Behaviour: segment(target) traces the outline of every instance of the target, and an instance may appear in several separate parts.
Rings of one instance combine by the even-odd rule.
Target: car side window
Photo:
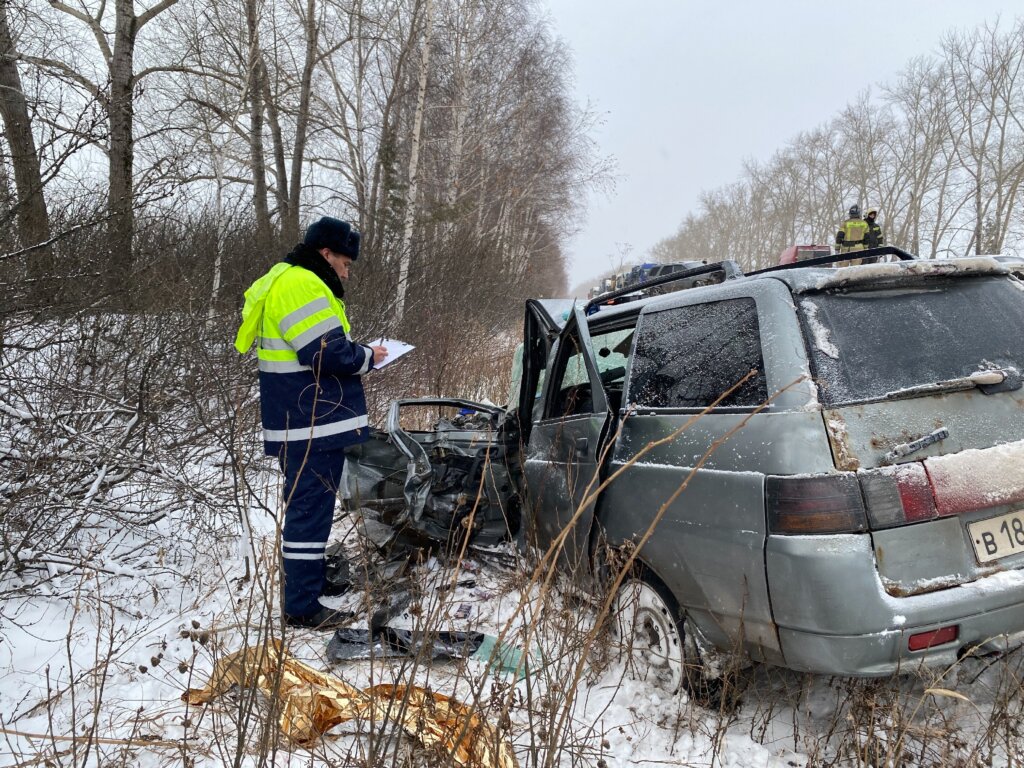
[[[634,333],[634,327],[592,335],[592,344],[595,354],[595,361],[611,412],[617,412],[621,407],[623,391],[625,384],[625,373],[631,350]]]
[[[568,416],[592,412],[592,391],[589,376],[577,333],[573,333],[562,340],[563,347],[558,355],[559,362],[555,372],[558,381],[556,394],[548,415],[550,417]]]
[[[630,376],[629,397],[631,402],[641,407],[705,408],[739,382],[752,368],[758,372],[720,403],[718,407],[753,407],[765,402],[767,394],[756,304],[753,299],[744,298],[680,307],[652,313],[641,317],[637,330],[636,347]]]

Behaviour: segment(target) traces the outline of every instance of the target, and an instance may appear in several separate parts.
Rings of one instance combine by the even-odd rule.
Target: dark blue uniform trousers
[[[320,452],[299,450],[280,456],[280,463],[285,478],[283,491],[286,508],[282,539],[282,554],[284,589],[284,614],[291,616],[310,616],[322,608],[318,601],[324,585],[325,575],[325,549],[332,526],[334,510],[345,458],[343,450]]]

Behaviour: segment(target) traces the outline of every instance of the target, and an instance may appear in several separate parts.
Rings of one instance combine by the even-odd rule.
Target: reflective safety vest
[[[368,423],[361,375],[372,368],[372,349],[350,341],[350,327],[344,305],[314,273],[300,266],[280,262],[252,284],[246,292],[241,324],[235,340],[235,349],[244,354],[256,341],[265,450],[268,455],[280,455],[281,451],[334,450],[368,439]]]
[[[869,225],[864,219],[856,218],[850,218],[845,221],[843,225],[844,239],[841,249],[844,252],[852,250],[860,250],[864,248],[864,241]]]

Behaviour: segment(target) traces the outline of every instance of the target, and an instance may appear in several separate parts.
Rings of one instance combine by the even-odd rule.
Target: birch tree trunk
[[[428,80],[431,39],[433,20],[433,0],[426,0],[425,7],[423,41],[417,92],[417,97],[412,130],[408,177],[409,183],[406,199],[406,206],[402,239],[399,255],[399,270],[394,320],[396,325],[400,325],[404,314],[412,247],[412,240],[417,200],[418,170],[420,143]]]
[[[216,184],[214,206],[214,214],[216,230],[216,241],[214,258],[212,283],[206,323],[207,330],[211,330],[213,327],[222,279],[222,268],[227,229],[227,218],[224,203],[224,188],[225,188],[223,155],[215,143],[213,131],[209,130],[206,135],[207,144],[214,170]]]
[[[265,74],[259,42],[259,19],[258,0],[246,0],[245,7],[248,42],[247,81],[247,98],[250,119],[249,150],[253,187],[253,201],[257,232],[258,248],[269,251],[274,245],[269,213],[263,135],[264,118],[263,85]]]

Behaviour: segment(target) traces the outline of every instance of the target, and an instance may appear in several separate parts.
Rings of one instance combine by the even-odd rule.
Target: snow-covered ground
[[[391,625],[502,634],[507,645],[530,647],[530,672],[523,680],[509,672],[490,672],[482,659],[428,662],[399,658],[331,663],[324,652],[330,633],[288,631],[284,643],[294,656],[361,689],[375,683],[414,683],[478,706],[495,725],[502,724],[521,765],[614,766],[1008,765],[1019,739],[1021,655],[964,661],[940,678],[905,676],[896,680],[860,681],[801,675],[761,665],[745,672],[742,702],[736,712],[712,712],[689,703],[687,697],[632,678],[606,632],[585,646],[596,610],[588,601],[529,583],[530,570],[520,558],[468,555],[457,565],[432,558],[412,569],[415,600]],[[72,569],[51,579],[44,589],[17,590],[17,577],[6,573],[0,651],[1,764],[254,766],[269,763],[280,765],[401,765],[390,748],[372,761],[372,729],[345,725],[332,730],[313,750],[261,742],[267,711],[253,698],[236,693],[197,710],[179,699],[186,688],[203,685],[217,657],[259,640],[277,615],[270,584],[275,520],[265,513],[253,517],[258,552],[253,579],[246,580],[241,537],[175,538],[174,527],[188,523],[167,518],[165,557],[178,563],[170,568],[155,561],[134,568],[108,567],[100,557],[85,569]],[[366,595],[357,590],[330,603],[357,612],[353,626],[365,626]],[[398,750],[408,758],[416,747],[399,738]],[[346,517],[335,531],[354,540]]]
[[[99,366],[96,339],[71,327],[24,336],[29,352],[6,351],[0,384],[0,766],[443,766],[394,727],[351,722],[336,726],[313,748],[292,746],[276,732],[270,701],[247,690],[230,693],[203,707],[187,706],[181,694],[205,683],[218,657],[272,637],[281,638],[291,655],[360,689],[379,683],[415,684],[473,706],[512,743],[520,766],[773,766],[1010,766],[1024,750],[1021,653],[958,662],[953,668],[880,680],[829,679],[756,664],[739,674],[740,705],[715,712],[632,675],[608,631],[594,628],[598,604],[549,583],[515,550],[423,561],[409,570],[414,599],[391,622],[394,627],[485,632],[527,655],[528,674],[491,669],[485,660],[432,661],[402,658],[330,662],[325,651],[330,634],[280,628],[274,551],[278,509],[275,468],[257,453],[251,376],[233,378],[227,364],[212,358],[208,380],[177,381],[173,347],[150,335],[151,348]],[[388,581],[369,577],[366,585],[330,602],[354,612],[353,626],[366,627],[368,609],[382,600]],[[365,554],[352,514],[342,514],[335,529],[357,567]],[[106,331],[113,349],[141,332]]]

